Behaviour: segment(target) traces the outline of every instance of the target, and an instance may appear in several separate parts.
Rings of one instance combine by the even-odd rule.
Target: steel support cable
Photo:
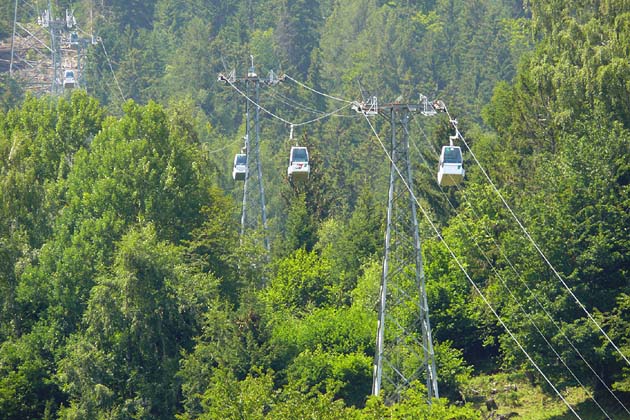
[[[104,84],[107,88],[107,89],[112,90],[115,88],[109,80],[111,79],[105,77],[102,70],[98,66],[94,66],[94,68],[96,72],[95,76],[97,81],[102,82],[98,85],[101,86]]]
[[[126,100],[125,95],[124,95],[112,66],[111,61],[108,54],[103,41],[104,40],[100,39],[100,43],[104,52],[107,61],[115,82],[120,94],[123,101],[124,103]]]
[[[630,411],[617,396],[603,379],[591,365],[573,342],[562,329],[558,323],[545,307],[524,279],[522,275],[516,268],[500,246],[494,237],[487,229],[483,224],[484,231],[492,241],[495,247],[499,252],[510,268],[517,277],[521,283],[527,290],[557,330],[588,368],[595,376],[608,392],[629,415]],[[468,199],[464,189],[456,185],[457,190],[461,193],[464,199],[469,206],[475,218],[480,220],[481,218]],[[429,141],[428,137],[420,125],[418,123],[417,126],[420,130],[425,138],[429,143],[434,154],[439,155],[437,151]],[[428,163],[414,141],[412,144],[428,167]],[[456,211],[455,208],[441,186],[439,186],[441,191],[445,196],[451,207]]]
[[[325,111],[315,109],[301,104],[297,101],[279,93],[269,90],[265,92],[273,98],[283,104],[292,109],[311,113],[312,114],[323,116],[323,115],[327,115],[331,117],[342,118],[357,118],[361,116],[355,115],[333,114],[329,114]]]
[[[467,224],[462,225],[474,243],[486,262],[508,292],[510,296],[527,319],[554,354],[588,396],[608,419],[612,419],[602,406],[596,400],[592,394],[588,390],[558,352],[553,345],[545,336],[531,316],[525,309],[509,286],[504,278],[499,272],[473,235]],[[458,214],[457,210],[449,198],[443,187],[438,184],[439,189],[455,213]],[[423,163],[428,166],[428,163],[414,141],[413,146],[419,154]],[[525,285],[529,291],[540,305],[540,303],[529,287]],[[559,328],[555,322],[550,316],[547,311],[543,308],[554,325]],[[584,362],[590,367],[579,352],[578,353]],[[523,281],[519,272],[514,273]],[[625,410],[628,411],[624,405],[617,399]],[[598,375],[594,372],[602,382],[606,386]],[[480,218],[476,214],[475,217]],[[511,267],[513,265],[508,262]],[[614,394],[613,397],[617,398]]]
[[[437,236],[444,245],[455,262],[479,295],[497,319],[501,325],[534,367],[545,380],[563,402],[576,417],[581,420],[581,418],[578,414],[568,402],[529,354],[520,342],[505,323],[479,288],[470,276],[465,268],[441,234],[429,216],[427,212],[421,204],[405,180],[398,167],[397,167],[368,117],[364,114],[365,118],[377,139],[387,158],[395,170],[405,187],[409,192],[411,196]]]
[[[484,231],[491,239],[494,245],[508,265],[542,310],[560,334],[594,375],[607,391],[619,404],[629,415],[630,411],[626,406],[617,396],[603,379],[591,365],[580,351],[541,302],[531,288],[530,288],[520,272],[519,272],[488,230],[484,227]],[[458,187],[458,191],[461,193],[476,218],[480,219],[479,215],[475,210],[465,194],[464,190]]]
[[[423,135],[425,139],[429,145],[432,151],[435,155],[439,156],[440,154],[431,142],[430,142],[428,137],[426,133],[420,124],[416,121],[415,114],[412,114],[412,119],[416,124],[416,125],[419,129]],[[417,146],[416,146],[414,141],[414,143],[413,144],[418,152],[419,150]]]
[[[353,104],[353,101],[349,101],[345,99],[333,96],[317,90],[304,84],[293,78],[290,75],[286,74],[284,76],[288,79],[292,81],[302,87],[312,92],[330,99],[349,104]]]
[[[104,83],[108,90],[116,90],[110,81],[111,77],[110,79],[106,78],[104,73],[101,70],[99,66],[94,66],[94,70],[96,71],[96,80],[102,81],[102,83]],[[124,101],[125,99],[121,91],[121,95],[122,97]],[[120,91],[120,86],[118,88]]]
[[[521,282],[532,296],[539,307],[543,310],[547,317],[554,325],[558,331],[572,348],[589,369],[597,378],[604,387],[611,395],[623,408],[630,415],[630,410],[623,404],[597,372],[589,363],[573,342],[562,329],[559,324],[555,321],[553,317],[540,301],[534,292],[527,284],[522,275],[516,268],[488,230],[484,226],[484,230],[491,239],[497,249],[510,268],[518,277]],[[480,218],[478,214],[472,206],[463,189],[459,189],[459,190],[466,201],[477,218]]]
[[[242,138],[238,138],[234,140],[229,142],[223,146],[219,148],[208,151],[207,154],[210,155],[217,153],[224,150],[238,142],[243,141],[243,139]]]
[[[294,127],[298,127],[310,124],[316,122],[317,122],[326,118],[338,116],[337,113],[351,106],[351,104],[348,104],[344,106],[325,114],[313,119],[298,123],[288,123]]]
[[[630,361],[623,353],[615,343],[603,329],[570,288],[539,246],[514,212],[487,173],[468,144],[455,123],[447,109],[445,107],[445,111],[450,121],[456,132],[456,136],[461,140],[468,150],[485,177],[491,185],[513,218],[536,250],[577,304],[613,347],[626,363],[630,367]]]
[[[313,119],[297,123],[294,123],[281,117],[262,106],[252,99],[229,80],[226,79],[226,82],[242,96],[249,102],[267,114],[276,119],[283,122],[288,125],[294,127],[298,127],[310,124],[324,119],[333,116],[339,112],[351,106],[352,102],[348,103],[342,107]]]
[[[77,32],[79,32],[87,36],[90,36],[90,38],[94,37],[92,33],[89,33],[81,28],[79,25],[74,25],[75,29],[76,27]]]
[[[285,105],[290,108],[297,109],[314,114],[319,115],[325,114],[325,111],[321,111],[304,105],[293,99],[272,90],[267,90],[266,93],[272,97]]]
[[[10,76],[13,77],[14,51],[15,53],[15,40],[17,21],[18,4],[18,0],[15,0],[14,14],[13,29],[11,41],[11,52],[9,70]]]

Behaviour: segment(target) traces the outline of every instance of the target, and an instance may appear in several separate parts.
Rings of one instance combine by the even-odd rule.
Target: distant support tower
[[[9,70],[10,75],[19,82],[26,89],[38,93],[50,92],[54,78],[54,61],[55,51],[52,44],[54,31],[50,31],[50,15],[47,2],[45,5],[35,0],[15,0],[14,9],[14,17]]]
[[[9,62],[9,74],[22,85],[24,89],[32,92],[38,95],[48,93],[55,95],[63,93],[66,87],[83,86],[88,47],[92,42],[87,38],[79,38],[76,28],[76,22],[72,11],[65,10],[61,11],[57,10],[54,1],[48,0],[15,0],[14,7],[14,17]],[[65,80],[65,74],[67,70],[72,72],[72,79]]]
[[[87,38],[79,38],[75,41],[71,41],[71,45],[77,49],[77,79],[78,85],[84,89],[87,89],[87,82],[85,77],[85,73],[87,65],[88,50],[90,46],[94,43],[93,39]]]
[[[244,85],[247,98],[251,98],[253,93],[253,104],[246,98],[246,118],[245,151],[247,158],[248,171],[243,184],[243,195],[241,217],[241,239],[250,231],[262,230],[264,245],[268,255],[270,251],[270,245],[267,230],[267,219],[265,195],[262,167],[260,155],[260,109],[258,105],[261,80],[256,73],[252,57],[252,62],[245,77],[237,78],[234,70],[227,76],[220,74],[219,80],[231,85],[239,84]]]
[[[55,17],[55,10],[53,6],[53,2],[49,0],[47,9],[49,18],[48,20],[43,22],[44,27],[48,26],[50,36],[52,71],[51,89],[50,90],[53,95],[61,94],[63,90],[64,67],[62,49],[62,35],[66,27],[66,20],[61,18]]]
[[[409,190],[413,191],[413,180],[409,149],[408,122],[412,113],[421,113],[425,115],[435,115],[435,110],[424,100],[419,104],[378,104],[376,96],[363,103],[356,103],[353,108],[367,116],[381,115],[391,123],[391,136],[388,151],[391,158],[390,168],[384,260],[380,291],[376,347],[374,365],[372,395],[382,395],[386,403],[392,403],[399,400],[402,392],[415,380],[425,379],[429,405],[432,399],[439,397],[434,349],[433,348],[417,213],[417,203]]]

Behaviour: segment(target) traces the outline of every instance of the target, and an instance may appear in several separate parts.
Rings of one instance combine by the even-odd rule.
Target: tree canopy
[[[61,95],[36,97],[7,76],[0,83],[0,418],[85,419],[372,419],[376,418],[475,419],[532,414],[522,386],[538,387],[544,401],[559,400],[556,390],[585,418],[625,418],[630,391],[630,102],[630,6],[627,1],[413,0],[302,1],[296,0],[201,1],[158,0],[154,1],[58,2],[57,7],[74,7],[79,18],[93,13],[95,32],[105,48],[90,49],[84,87]],[[388,191],[388,160],[375,137],[388,141],[391,126],[385,118],[372,118],[370,125],[346,103],[375,95],[383,102],[419,102],[422,95],[446,102],[450,115],[413,116],[408,123],[415,195],[421,208],[420,233],[441,398],[427,405],[425,384],[412,382],[392,405],[371,394]],[[251,66],[266,81],[271,70],[285,78],[260,88],[260,162],[267,202],[268,230],[240,230],[243,183],[231,180],[232,157],[256,137],[251,124],[255,107],[242,96],[255,94],[217,82],[218,73],[245,76]],[[460,186],[442,190],[435,179],[439,150],[454,134],[453,123],[459,128],[467,180]],[[307,184],[292,183],[286,175],[289,149],[297,143],[309,148],[312,170]],[[11,35],[13,2],[0,2],[0,36]],[[572,412],[558,401],[559,411],[540,409],[537,419],[569,418]],[[269,254],[261,238],[264,233],[272,240]],[[410,320],[419,307],[407,307],[404,314]]]

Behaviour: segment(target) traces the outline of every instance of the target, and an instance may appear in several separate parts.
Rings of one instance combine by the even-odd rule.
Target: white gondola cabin
[[[246,179],[248,173],[247,158],[247,154],[235,154],[232,174],[233,180],[241,181]]]
[[[287,172],[289,179],[299,181],[308,179],[310,172],[309,157],[307,148],[304,147],[295,146],[291,148],[289,164]]]
[[[75,77],[74,72],[73,70],[67,70],[64,72],[63,87],[66,88],[70,89],[75,87],[76,81]]]
[[[438,184],[441,186],[452,186],[457,185],[463,181],[465,173],[463,166],[463,161],[461,148],[457,146],[443,146],[442,149],[439,162],[439,168],[437,176]]]

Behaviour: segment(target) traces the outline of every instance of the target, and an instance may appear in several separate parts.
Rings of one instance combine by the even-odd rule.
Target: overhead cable
[[[626,363],[630,367],[630,361],[623,353],[615,343],[603,329],[570,288],[539,246],[514,212],[479,161],[474,153],[459,130],[455,121],[452,118],[446,107],[445,111],[448,116],[449,120],[454,128],[457,136],[463,143],[466,147],[488,181],[520,228],[542,258],[577,304],[613,347]]]
[[[466,224],[462,224],[468,236],[472,240],[486,262],[507,291],[514,302],[520,310],[554,354],[575,380],[585,393],[601,411],[607,419],[611,419],[607,412],[599,403],[592,394],[580,380],[574,372],[568,365],[550,341],[545,336],[530,314],[520,302],[504,278],[483,249]],[[438,187],[452,209],[457,215],[457,210],[442,186],[438,184]],[[428,166],[428,163],[414,141],[412,144],[419,155],[424,164]],[[529,287],[525,284],[528,290],[534,297],[536,301],[540,303]],[[590,367],[579,351],[574,347],[584,362]],[[593,371],[603,384],[610,390],[600,377]],[[545,310],[552,322],[559,328],[555,322]],[[520,273],[516,272],[517,276],[523,281]],[[626,407],[617,399],[624,409],[628,411]],[[512,265],[508,259],[508,265]],[[406,135],[410,136],[408,130]],[[618,398],[612,393],[613,397]],[[425,134],[425,138],[428,139]]]
[[[124,103],[126,100],[125,96],[121,88],[116,75],[113,68],[112,64],[102,39],[100,39],[100,43],[104,52],[107,61],[117,87],[123,101]]]
[[[550,386],[562,401],[577,418],[581,420],[579,415],[568,402],[529,354],[518,339],[504,322],[500,316],[470,276],[465,268],[443,237],[429,216],[427,212],[421,204],[408,184],[399,169],[394,162],[371,122],[365,113],[365,118],[368,123],[391,165],[395,170],[404,185],[430,225],[453,259],[463,273],[476,291],[497,319],[501,325],[520,349],[529,361]]]
[[[297,127],[307,125],[321,120],[329,117],[333,116],[339,112],[351,106],[353,102],[349,102],[342,107],[313,119],[297,123],[292,122],[275,114],[264,107],[257,103],[235,85],[233,82],[226,78],[226,82],[242,96],[249,102],[267,114],[276,119],[285,123],[290,126]]]
[[[288,79],[294,82],[300,86],[308,90],[325,97],[341,102],[352,104],[352,101],[348,101],[348,100],[330,95],[319,91],[313,88],[308,86],[297,80],[286,74],[284,76]]]

